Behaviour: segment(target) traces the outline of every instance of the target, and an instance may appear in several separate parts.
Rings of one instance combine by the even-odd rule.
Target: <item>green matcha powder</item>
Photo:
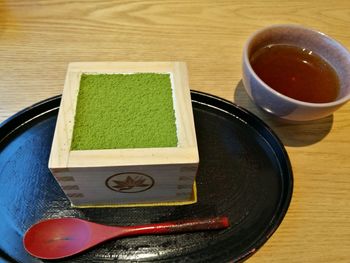
[[[177,141],[176,127],[171,85],[170,74],[146,73],[137,73],[133,74],[84,74],[81,76],[71,148],[73,150],[113,149],[132,148],[167,147],[177,147]]]

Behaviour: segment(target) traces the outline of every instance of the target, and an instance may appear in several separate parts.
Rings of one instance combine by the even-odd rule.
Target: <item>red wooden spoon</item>
[[[39,258],[48,259],[58,259],[74,255],[90,248],[109,239],[120,237],[150,234],[161,234],[187,232],[204,230],[228,228],[229,224],[228,217],[217,217],[214,218],[186,220],[135,226],[107,226],[75,218],[62,218],[45,220],[33,225],[25,234],[23,240],[25,249],[32,255]]]

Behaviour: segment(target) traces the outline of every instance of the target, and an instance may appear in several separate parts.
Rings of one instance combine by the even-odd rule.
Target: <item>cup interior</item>
[[[338,76],[340,84],[340,90],[336,102],[350,99],[350,53],[346,48],[336,41],[324,34],[320,32],[294,25],[279,25],[275,26],[272,26],[259,31],[252,36],[248,42],[247,49],[247,55],[249,60],[256,51],[266,46],[276,44],[283,44],[296,46],[308,49],[316,53],[329,63],[335,70]]]

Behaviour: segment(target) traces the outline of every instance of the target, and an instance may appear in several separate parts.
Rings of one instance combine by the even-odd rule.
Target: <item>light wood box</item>
[[[195,178],[197,171],[199,160],[187,72],[186,64],[182,62],[78,62],[69,64],[56,126],[49,162],[49,168],[64,192],[70,200],[72,205],[84,207],[146,205],[167,205],[188,204],[196,202]],[[91,150],[71,150],[75,113],[80,83],[81,74],[100,74],[134,73],[138,72],[170,73],[173,91],[173,100],[176,120],[178,143],[178,147],[158,148]],[[131,190],[118,191],[112,190],[113,181],[130,181],[130,177],[135,182],[141,182],[148,187],[135,187]]]

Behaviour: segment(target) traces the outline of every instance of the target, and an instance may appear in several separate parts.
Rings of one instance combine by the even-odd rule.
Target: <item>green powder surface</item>
[[[71,150],[115,149],[132,148],[169,147],[177,147],[177,138],[175,116],[172,93],[170,74],[150,73],[134,73],[132,74],[82,74],[81,78],[76,111]]]

